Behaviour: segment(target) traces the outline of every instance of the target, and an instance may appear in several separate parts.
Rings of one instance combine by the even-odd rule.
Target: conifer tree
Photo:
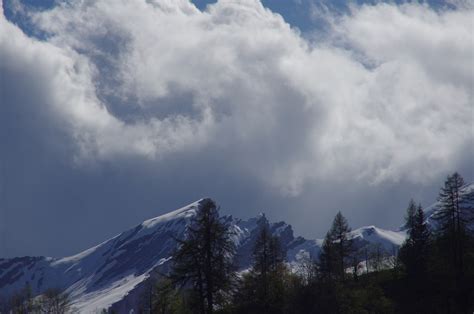
[[[345,281],[346,275],[346,269],[354,265],[353,256],[354,251],[352,240],[348,238],[348,234],[351,230],[348,225],[347,221],[339,211],[334,219],[331,227],[326,235],[320,252],[318,266],[318,274],[319,280],[318,284],[319,295],[321,302],[317,307],[317,312],[326,313],[344,313],[350,310],[347,285]]]
[[[251,270],[251,274],[255,281],[256,285],[256,297],[259,299],[261,307],[264,311],[269,311],[270,308],[278,302],[280,291],[282,287],[282,276],[286,269],[284,262],[284,255],[279,238],[271,234],[266,224],[261,229],[254,248],[253,255],[254,263]]]
[[[322,245],[319,257],[318,268],[321,279],[326,280],[331,279],[335,277],[336,271],[336,267],[335,262],[336,262],[334,246],[334,240],[333,235],[329,232],[327,232]]]
[[[441,258],[447,258],[448,267],[444,267],[448,280],[445,284],[449,284],[453,287],[448,296],[454,301],[456,310],[463,312],[469,312],[468,308],[469,300],[472,299],[473,292],[472,279],[473,274],[471,265],[474,261],[473,249],[474,245],[473,230],[471,225],[474,214],[474,193],[471,191],[465,191],[467,187],[462,177],[457,172],[448,177],[440,191],[438,200],[440,205],[438,210],[433,217],[438,223],[439,230],[437,234],[437,249]]]
[[[412,199],[411,199],[407,208],[406,212],[405,221],[405,225],[407,229],[411,229],[413,226],[416,213],[417,207],[414,200]]]
[[[409,278],[416,282],[426,279],[424,277],[427,271],[427,261],[429,257],[429,253],[431,233],[425,220],[424,212],[420,204],[414,214],[412,225],[408,232],[409,237],[408,238],[400,250],[400,258],[406,269]]]
[[[252,255],[253,259],[253,263],[249,273],[243,276],[241,287],[235,296],[235,301],[238,306],[237,313],[283,313],[285,302],[286,289],[288,273],[285,263],[285,255],[278,237],[271,234],[267,223],[260,227],[253,251]]]
[[[353,240],[348,238],[348,234],[351,230],[345,217],[339,211],[334,219],[331,229],[327,234],[324,241],[320,256],[320,267],[323,276],[329,274],[330,277],[335,277],[343,281],[346,276],[346,269],[351,262],[349,257],[354,253]]]
[[[465,185],[463,178],[457,172],[447,178],[444,185],[440,192],[438,200],[440,204],[440,208],[435,214],[434,219],[438,222],[440,229],[440,236],[447,239],[451,252],[451,260],[452,266],[456,269],[458,277],[461,277],[464,271],[464,267],[466,239],[469,231],[466,227],[472,216],[474,209],[471,203],[464,200],[462,196],[462,190]]]
[[[173,267],[171,277],[175,283],[178,283],[182,286],[190,284],[196,296],[199,310],[203,314],[213,313],[215,305],[223,302],[225,295],[231,287],[232,282],[235,277],[232,260],[235,252],[235,246],[231,238],[231,233],[228,225],[219,218],[219,210],[211,199],[206,199],[202,203],[191,223],[188,229],[188,233],[185,240],[178,240],[179,244],[177,249],[173,255]]]
[[[430,239],[431,234],[428,226],[425,220],[425,217],[423,209],[421,205],[419,205],[416,212],[414,219],[414,223],[412,228],[409,233],[410,238],[415,245],[419,250],[420,253],[423,253],[425,248],[428,246]]]

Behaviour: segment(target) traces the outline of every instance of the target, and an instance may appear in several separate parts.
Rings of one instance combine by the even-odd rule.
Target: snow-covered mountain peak
[[[120,313],[127,311],[136,304],[143,290],[156,273],[170,271],[172,253],[177,244],[175,239],[184,237],[189,224],[201,206],[213,200],[204,198],[181,208],[143,222],[94,247],[72,256],[61,258],[31,257],[8,259],[0,259],[0,296],[7,297],[16,291],[29,284],[34,294],[38,294],[48,288],[58,288],[66,290],[71,296],[73,307],[80,312],[89,313],[99,312],[105,308],[111,308]],[[302,256],[318,257],[322,240],[309,240],[302,237],[295,237],[291,225],[284,222],[270,222],[263,213],[247,220],[243,220],[229,216],[222,217],[234,233],[233,239],[237,249],[235,262],[238,269],[243,270],[251,266],[252,260],[252,253],[260,228],[266,226],[272,235],[279,237],[283,250],[287,252],[287,261],[291,264],[297,263]],[[361,246],[373,243],[382,243],[383,247],[390,249],[401,244],[404,238],[404,233],[389,231],[370,226],[354,230],[351,235]]]
[[[202,205],[211,199],[201,199],[184,207],[145,221],[98,245],[72,256],[57,259],[44,257],[13,259],[0,259],[0,295],[8,296],[28,284],[35,295],[48,288],[57,288],[64,289],[69,292],[76,308],[84,312],[95,312],[96,308],[89,307],[99,305],[104,309],[116,303],[150,276],[151,272],[158,267],[166,269],[172,252],[176,246],[175,238],[182,238],[191,219]]]
[[[159,224],[165,223],[179,219],[186,219],[191,218],[195,216],[198,208],[205,202],[212,200],[208,198],[203,198],[186,206],[151,219],[145,221],[140,225],[145,229],[149,229],[154,227]]]
[[[401,245],[405,241],[406,237],[406,231],[393,231],[381,229],[372,225],[370,226],[365,226],[354,230],[350,232],[349,237],[357,241],[358,240],[366,242],[381,244],[387,251],[393,250],[393,246],[397,247]]]

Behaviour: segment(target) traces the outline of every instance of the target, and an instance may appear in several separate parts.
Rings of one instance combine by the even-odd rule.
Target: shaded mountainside
[[[174,238],[183,238],[190,220],[207,199],[202,199],[185,207],[146,221],[94,247],[73,256],[62,258],[36,257],[23,257],[7,259],[0,259],[0,297],[7,298],[27,284],[31,286],[33,294],[37,295],[49,288],[59,288],[65,290],[70,294],[73,306],[77,311],[90,313],[99,312],[105,308],[113,308],[119,312],[124,312],[136,306],[139,296],[150,279],[158,272],[167,272],[171,264],[170,257],[176,245]],[[302,237],[295,237],[291,226],[283,222],[272,223],[262,214],[246,221],[229,216],[223,217],[230,225],[234,234],[234,241],[237,247],[237,253],[235,260],[238,269],[245,270],[250,266],[252,250],[260,227],[266,224],[273,235],[279,236],[283,248],[287,253],[287,261],[291,264],[295,264],[303,257],[317,258],[322,244],[322,240],[309,240]],[[376,243],[390,254],[396,251],[406,237],[405,230],[395,231],[384,230],[373,226],[369,226],[353,230],[350,235],[359,248]],[[436,211],[439,205],[435,204],[427,209],[429,220]],[[474,191],[474,184],[465,189],[467,194],[472,195]]]

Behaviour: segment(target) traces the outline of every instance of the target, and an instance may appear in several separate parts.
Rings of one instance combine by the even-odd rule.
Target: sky
[[[311,238],[322,238],[339,209],[354,229],[368,224],[396,230],[401,224],[410,197],[425,206],[432,204],[447,175],[459,170],[467,182],[474,182],[474,127],[473,123],[474,63],[474,8],[471,1],[387,2],[380,1],[276,0],[195,0],[131,0],[35,1],[3,0],[0,21],[0,257],[30,255],[67,256],[86,249],[146,220],[208,196],[220,203],[222,213],[245,219],[264,211],[271,221],[283,220],[293,225],[296,234]]]

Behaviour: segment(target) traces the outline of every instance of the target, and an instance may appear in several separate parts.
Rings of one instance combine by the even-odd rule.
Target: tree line
[[[474,221],[473,194],[463,195],[464,181],[458,173],[448,176],[439,194],[439,208],[430,220],[435,226],[429,224],[422,206],[411,200],[407,208],[406,223],[407,239],[399,249],[387,254],[387,249],[380,246],[361,246],[356,244],[349,234],[351,230],[345,217],[338,212],[323,242],[319,256],[301,258],[297,266],[290,267],[285,260],[286,254],[277,236],[272,235],[267,225],[261,226],[253,249],[252,266],[248,270],[238,273],[234,264],[236,249],[233,239],[235,235],[229,224],[219,217],[219,209],[213,201],[209,200],[199,209],[189,228],[185,239],[177,239],[178,245],[173,254],[173,265],[170,274],[161,276],[157,283],[152,285],[141,308],[142,313],[195,313],[200,314],[223,313],[266,313],[270,314],[303,313],[472,313],[474,309],[474,242],[473,227]]]
[[[39,296],[34,296],[30,285],[26,284],[22,289],[15,293],[12,297],[5,301],[0,303],[0,313],[27,314],[62,314],[71,312],[71,302],[68,294],[57,288],[50,288],[46,290]]]
[[[303,255],[295,266],[286,263],[286,253],[280,242],[279,237],[272,234],[267,223],[260,225],[252,254],[252,263],[249,269],[238,272],[235,264],[236,248],[236,233],[229,223],[219,216],[219,209],[212,200],[205,200],[190,223],[184,239],[176,238],[177,246],[172,255],[172,267],[169,273],[158,275],[159,279],[150,282],[140,299],[139,313],[179,314],[230,314],[376,313],[474,313],[474,192],[464,194],[465,182],[457,172],[447,177],[438,197],[439,208],[428,220],[421,205],[410,199],[405,219],[407,239],[399,249],[389,252],[380,245],[360,245],[353,240],[348,222],[341,212],[337,213],[330,228],[325,237],[318,256]],[[32,296],[31,289],[27,286],[4,303],[0,313],[67,313],[71,311],[70,301],[67,294],[57,289],[49,289],[39,296]]]

